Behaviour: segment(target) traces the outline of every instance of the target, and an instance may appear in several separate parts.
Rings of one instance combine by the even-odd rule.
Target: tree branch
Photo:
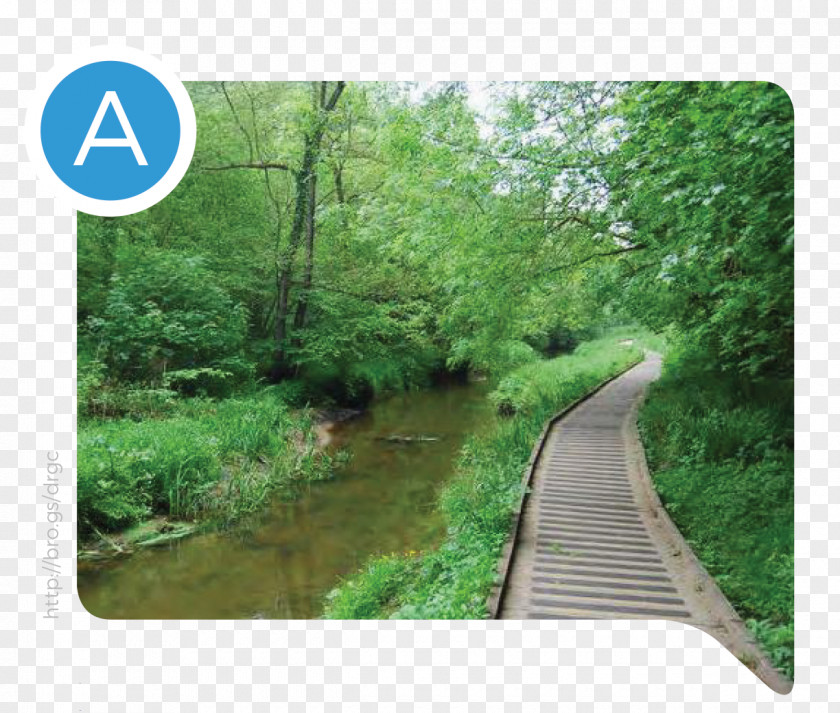
[[[254,159],[254,144],[249,133],[241,120],[239,115],[227,90],[224,80],[220,85],[220,86],[228,105],[241,131],[245,137],[249,148],[249,157],[252,162]]]
[[[324,106],[325,111],[332,111],[345,87],[345,81],[338,81],[334,89],[332,94]]]
[[[580,266],[594,259],[601,257],[608,257],[622,254],[646,248],[646,244],[637,244],[626,247],[619,248],[615,250],[597,253],[594,253],[580,260],[549,268],[542,274],[547,274],[571,268]]]
[[[244,163],[238,163],[220,166],[210,166],[202,167],[202,170],[209,171],[217,171],[239,169],[252,169],[265,170],[272,169],[288,171],[293,171],[287,164],[276,162],[248,162]]]

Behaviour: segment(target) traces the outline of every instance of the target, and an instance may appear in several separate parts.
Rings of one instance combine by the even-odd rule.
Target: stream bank
[[[318,435],[329,452],[350,451],[353,458],[337,468],[333,480],[306,484],[299,498],[287,503],[275,498],[267,509],[227,531],[208,531],[158,546],[139,548],[133,556],[79,569],[79,596],[90,613],[103,618],[317,618],[322,611],[324,597],[343,577],[357,570],[371,555],[424,549],[435,545],[444,536],[444,524],[436,506],[439,488],[453,473],[453,462],[467,434],[480,428],[483,420],[492,418],[492,409],[486,399],[486,383],[444,385],[423,391],[407,392],[373,403],[368,411],[349,419],[321,422]]]

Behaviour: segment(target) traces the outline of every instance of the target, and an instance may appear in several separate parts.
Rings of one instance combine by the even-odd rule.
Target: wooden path
[[[694,625],[715,637],[777,692],[787,692],[793,684],[773,669],[717,586],[697,560],[666,513],[652,487],[635,424],[636,409],[648,384],[660,376],[659,356],[650,354],[646,360],[618,377],[556,421],[545,434],[538,454],[529,471],[530,494],[526,496],[501,569],[501,582],[490,603],[492,616],[510,619],[670,619]]]

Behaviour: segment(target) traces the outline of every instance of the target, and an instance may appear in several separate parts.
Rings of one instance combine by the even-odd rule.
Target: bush
[[[113,375],[125,380],[142,381],[157,379],[166,372],[219,366],[220,360],[236,356],[243,345],[246,334],[247,322],[244,307],[233,302],[215,282],[201,257],[188,257],[175,253],[162,252],[149,257],[144,263],[125,274],[113,276],[104,316],[88,319],[88,326],[101,341],[105,359]]]
[[[106,367],[100,360],[83,358],[81,352],[78,359],[77,376],[77,400],[78,416],[84,417],[95,414],[95,399],[105,380]]]
[[[287,404],[291,407],[298,408],[305,407],[309,401],[305,381],[289,379],[264,387],[261,393],[267,398],[273,398]]]
[[[165,387],[187,396],[224,396],[230,392],[230,383],[232,375],[229,371],[207,367],[194,369],[184,369],[168,372],[163,377],[162,382]]]
[[[575,366],[570,370],[568,357],[528,364],[517,369],[501,380],[497,389],[490,394],[490,398],[501,415],[512,415],[516,413],[533,411],[546,403],[567,403],[594,387],[607,374],[616,373],[622,366],[640,358],[641,354],[637,348],[618,345],[615,337],[582,344],[574,351]]]
[[[98,434],[87,437],[80,431],[77,467],[77,497],[80,535],[97,529],[114,530],[136,523],[151,514],[150,499],[145,472],[140,474],[120,466],[124,455],[117,447],[108,444],[104,436]]]
[[[129,418],[135,420],[146,418],[158,418],[175,413],[181,406],[181,400],[177,392],[164,388],[136,388],[122,385],[106,384],[89,394],[84,409],[80,398],[80,416],[94,418]]]

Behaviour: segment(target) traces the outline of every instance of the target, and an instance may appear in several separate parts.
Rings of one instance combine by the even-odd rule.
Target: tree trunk
[[[305,141],[304,159],[300,171],[295,174],[296,192],[294,216],[287,245],[280,257],[278,275],[278,304],[275,328],[275,350],[271,375],[271,381],[279,381],[287,373],[286,344],[288,332],[289,300],[294,260],[297,254],[302,237],[307,211],[308,192],[307,185],[311,176],[315,152],[315,138],[320,144],[320,135],[308,134]]]
[[[313,172],[308,183],[308,198],[306,224],[306,256],[305,269],[302,287],[302,293],[299,298],[294,323],[295,331],[305,326],[309,297],[309,291],[311,287],[314,258],[315,220],[317,174]]]
[[[341,205],[344,205],[346,201],[343,184],[342,167],[339,166],[334,169],[334,178],[337,202]]]
[[[311,283],[314,249],[315,229],[314,218],[317,165],[320,155],[321,144],[326,127],[327,114],[333,110],[344,88],[344,82],[337,82],[330,98],[326,98],[327,83],[323,81],[316,92],[317,114],[311,130],[305,135],[303,159],[300,170],[295,173],[295,210],[287,247],[280,257],[278,273],[278,304],[275,328],[275,349],[271,377],[272,381],[279,381],[288,371],[286,348],[288,335],[289,299],[294,263],[306,228],[307,253],[303,295],[297,306],[293,327],[298,330],[306,316],[308,289]]]

